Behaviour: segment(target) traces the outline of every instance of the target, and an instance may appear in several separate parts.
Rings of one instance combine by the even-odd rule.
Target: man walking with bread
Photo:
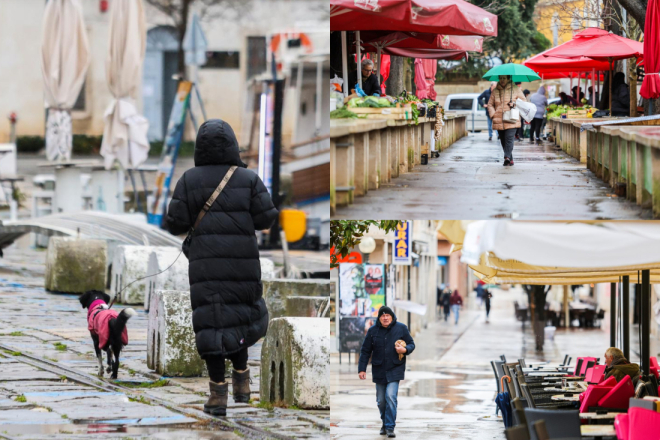
[[[379,309],[377,322],[368,330],[361,349],[358,370],[360,379],[365,381],[367,365],[371,357],[372,363],[372,380],[376,384],[377,396],[377,404],[382,422],[380,434],[392,438],[396,437],[394,430],[396,424],[397,400],[399,381],[404,380],[406,358],[415,348],[414,342],[406,325],[398,322],[395,314],[389,307],[384,306]]]

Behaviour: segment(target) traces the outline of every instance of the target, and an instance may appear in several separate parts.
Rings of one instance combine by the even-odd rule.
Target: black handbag
[[[231,166],[222,180],[202,208],[193,226],[188,233],[182,244],[182,250],[185,256],[188,258],[189,250],[193,235],[196,229],[205,215],[213,204],[226,185],[237,168],[237,166]]]

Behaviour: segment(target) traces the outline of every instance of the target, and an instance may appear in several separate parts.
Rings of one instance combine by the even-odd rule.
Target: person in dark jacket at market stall
[[[271,228],[278,215],[270,195],[260,178],[241,161],[236,137],[229,124],[219,119],[207,120],[199,129],[194,150],[194,167],[186,171],[177,183],[166,217],[169,231],[175,235],[188,233],[201,211],[231,167],[237,167],[194,231],[188,247],[184,241],[184,252],[189,260],[189,274],[193,329],[195,333],[197,350],[206,363],[210,378],[210,398],[204,406],[204,411],[215,416],[226,416],[228,384],[225,380],[225,358],[232,361],[232,385],[234,401],[248,403],[250,396],[250,373],[247,365],[248,349],[266,334],[269,320],[266,305],[262,295],[261,272],[256,231]]]
[[[625,74],[622,72],[617,72],[614,76],[612,84],[612,103],[611,116],[630,117],[630,95],[628,86],[625,82]]]
[[[407,356],[411,354],[415,348],[414,342],[406,325],[398,322],[393,310],[386,306],[382,306],[378,313],[378,321],[368,330],[361,349],[358,370],[360,379],[365,381],[367,365],[371,356],[372,362],[372,380],[376,384],[377,396],[377,403],[382,422],[380,433],[391,438],[396,437],[394,431],[397,412],[397,397],[399,381],[404,380]]]
[[[362,89],[367,96],[381,96],[381,88],[378,79],[377,72],[374,71],[374,65],[373,61],[369,59],[364,59],[361,64],[362,83],[361,85]],[[355,88],[357,84],[357,71],[349,73],[349,88],[352,94],[356,93]]]

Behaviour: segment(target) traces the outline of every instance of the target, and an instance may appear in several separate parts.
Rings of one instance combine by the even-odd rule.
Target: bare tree
[[[185,59],[185,53],[183,44],[188,24],[190,13],[195,9],[199,11],[200,19],[204,20],[225,19],[229,20],[240,15],[248,10],[250,6],[251,0],[143,0],[148,4],[171,19],[178,34],[178,68],[179,74],[182,78],[186,78]]]

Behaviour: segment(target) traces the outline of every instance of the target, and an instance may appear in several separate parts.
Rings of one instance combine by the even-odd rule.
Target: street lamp
[[[359,249],[361,253],[365,255],[365,263],[368,263],[369,259],[369,254],[375,250],[376,246],[375,240],[371,237],[364,237],[359,244]]]

